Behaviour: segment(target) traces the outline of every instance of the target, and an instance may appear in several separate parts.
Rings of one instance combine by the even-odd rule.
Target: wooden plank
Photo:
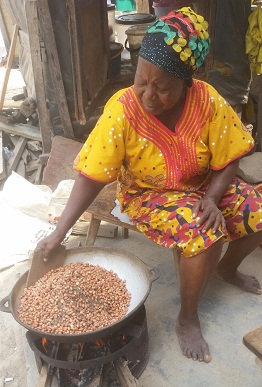
[[[97,98],[98,91],[102,89],[106,81],[108,73],[109,53],[109,48],[108,29],[106,30],[107,38],[105,41],[105,24],[104,13],[107,10],[105,1],[93,1],[89,7],[83,7],[81,10],[81,21],[83,24],[82,33],[83,45],[82,50],[83,60],[85,64],[86,80],[86,89],[87,89],[92,101]],[[78,13],[79,11],[79,4],[78,6]],[[97,70],[99,65],[99,71]]]
[[[150,7],[149,0],[136,0],[136,9],[137,13],[150,13]]]
[[[24,149],[24,151],[22,155],[22,158],[25,164],[25,165],[29,163],[28,162],[30,161],[30,155],[27,149]]]
[[[6,166],[3,147],[2,135],[2,131],[0,131],[0,180],[4,179],[6,176]]]
[[[36,185],[40,185],[42,181],[43,172],[44,168],[44,165],[39,165],[39,168],[38,166],[37,172],[35,176],[35,183]]]
[[[28,140],[22,137],[21,137],[17,143],[13,151],[13,156],[8,160],[7,165],[7,173],[8,177],[10,175],[12,171],[16,170],[16,169],[18,165],[22,154],[25,148],[27,141]]]
[[[33,172],[28,176],[27,175],[27,179],[30,183],[34,184],[38,184],[34,182],[36,181],[37,170]]]
[[[24,137],[30,139],[40,141],[42,141],[42,138],[38,128],[27,124],[7,124],[3,122],[0,121],[0,130],[1,130],[8,133]]]
[[[54,269],[56,269],[64,265],[65,257],[65,250],[66,250],[64,245],[60,245],[56,250],[51,259],[49,259],[46,263],[43,259],[43,250],[37,250],[33,251],[30,257],[31,261],[31,264],[27,279],[26,287],[35,285],[36,281],[43,277],[45,274]]]
[[[18,165],[16,169],[16,173],[23,177],[24,179],[25,177],[25,164],[23,160],[21,158],[20,161],[19,160]]]
[[[44,41],[46,49],[50,71],[52,77],[56,99],[65,137],[74,139],[74,133],[70,116],[66,97],[65,90],[62,77],[62,73],[58,55],[54,32],[50,13],[49,8],[48,0],[38,0],[39,18],[41,24],[44,37]]]
[[[9,99],[5,99],[4,102],[2,112],[4,108],[9,109],[19,109],[20,107],[21,101],[16,101]]]
[[[19,26],[17,25],[15,25],[12,37],[10,50],[8,56],[5,75],[1,92],[0,105],[0,110],[3,108],[6,92],[9,78],[14,58],[17,40],[18,36]]]
[[[79,120],[80,124],[85,125],[86,123],[85,109],[83,95],[84,97],[83,87],[84,83],[83,78],[82,66],[81,62],[79,46],[79,23],[77,23],[75,4],[75,0],[68,0],[68,11],[70,38],[71,53],[71,57],[73,77],[74,96],[75,102],[75,115],[77,120]]]
[[[110,238],[114,238],[117,236],[118,232],[118,227],[115,225],[110,224],[107,222],[101,221],[97,236]],[[87,235],[87,234],[90,224],[89,222],[79,221],[80,222],[76,222],[72,229],[72,234],[81,235]]]
[[[43,364],[42,369],[41,369],[37,385],[36,387],[50,387],[52,382],[52,378],[48,373],[48,366],[45,364]]]
[[[133,376],[128,366],[128,362],[125,360],[121,358],[115,362],[115,367],[118,378],[119,381],[122,387],[139,387],[140,385],[139,381]]]
[[[259,328],[244,335],[243,340],[244,345],[252,352],[261,360],[262,360],[262,327]]]
[[[39,165],[38,160],[30,160],[25,167],[25,168],[26,173],[29,173],[34,171],[38,169]]]
[[[28,28],[28,34],[30,45],[30,49],[33,73],[38,111],[39,124],[41,135],[36,139],[42,141],[43,145],[43,151],[46,153],[50,152],[51,148],[51,134],[52,136],[51,128],[50,115],[49,111],[47,107],[45,91],[41,57],[41,53],[39,31],[39,23],[37,11],[37,6],[36,1],[31,1],[27,0],[25,4],[25,8]]]

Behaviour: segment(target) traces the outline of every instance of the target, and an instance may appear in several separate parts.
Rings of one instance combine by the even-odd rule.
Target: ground
[[[206,386],[219,387],[223,386],[232,387],[260,387],[262,383],[262,369],[255,363],[255,355],[248,350],[242,343],[242,339],[245,334],[261,326],[262,322],[261,313],[262,297],[246,293],[233,286],[216,279],[212,278],[201,302],[200,311],[204,335],[209,344],[213,358],[210,364],[205,364],[189,360],[181,354],[177,338],[175,334],[175,319],[179,309],[179,287],[172,254],[170,250],[160,247],[148,240],[141,234],[131,231],[128,240],[123,240],[120,232],[116,239],[98,237],[96,242],[97,246],[109,247],[122,249],[133,253],[149,265],[159,267],[161,274],[159,279],[153,283],[146,305],[150,344],[150,352],[148,364],[139,381],[143,387],[195,387]],[[15,379],[6,386],[36,387],[38,374],[36,369],[33,355],[25,339],[25,332],[10,314],[0,312],[0,373],[2,381],[9,376]],[[0,292],[1,299],[9,294],[18,277],[28,268],[28,263],[24,262],[0,272],[1,287]],[[241,266],[242,271],[246,273],[255,273],[262,282],[262,269],[260,261],[262,249],[258,248]]]

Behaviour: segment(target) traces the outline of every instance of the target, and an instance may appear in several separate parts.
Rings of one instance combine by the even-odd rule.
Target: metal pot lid
[[[116,23],[123,24],[140,24],[154,22],[156,18],[156,16],[151,14],[143,13],[133,13],[135,14],[131,14],[121,15],[115,18]]]

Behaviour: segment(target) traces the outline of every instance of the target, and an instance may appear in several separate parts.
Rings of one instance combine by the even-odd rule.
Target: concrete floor
[[[261,326],[262,322],[262,297],[246,293],[233,286],[216,279],[212,278],[202,300],[200,308],[200,315],[202,322],[203,333],[210,346],[213,357],[211,363],[205,364],[189,360],[181,354],[175,331],[175,319],[179,309],[179,291],[173,258],[171,251],[158,246],[139,233],[131,232],[128,240],[123,240],[120,233],[115,239],[98,237],[95,245],[122,249],[133,253],[149,265],[158,267],[162,273],[159,278],[153,285],[146,304],[150,343],[150,354],[147,366],[139,381],[143,387],[196,387],[200,386],[215,387],[262,387],[262,370],[255,362],[255,357],[242,343],[243,335]],[[13,318],[10,314],[0,312],[0,336],[1,341],[0,354],[0,385],[14,387],[36,387],[38,375],[32,352],[25,339],[25,331]],[[28,263],[24,262],[0,272],[1,287],[0,292],[1,299],[9,293],[17,279],[28,267]],[[254,273],[262,282],[261,251],[259,247],[242,265],[241,270],[246,273]],[[10,377],[14,379],[4,384],[4,379]]]

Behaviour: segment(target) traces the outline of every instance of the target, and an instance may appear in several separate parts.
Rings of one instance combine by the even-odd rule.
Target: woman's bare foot
[[[201,332],[199,319],[197,318],[190,320],[178,316],[176,327],[176,331],[179,341],[180,346],[183,354],[189,358],[191,358],[194,360],[203,361],[207,363],[211,361],[211,356],[209,350],[208,345],[204,339]]]
[[[224,271],[219,268],[217,268],[215,275],[218,278],[234,285],[245,291],[260,295],[261,294],[262,294],[261,286],[259,282],[255,276],[248,275],[240,273],[239,271],[234,272],[233,274],[229,274],[228,272]]]

